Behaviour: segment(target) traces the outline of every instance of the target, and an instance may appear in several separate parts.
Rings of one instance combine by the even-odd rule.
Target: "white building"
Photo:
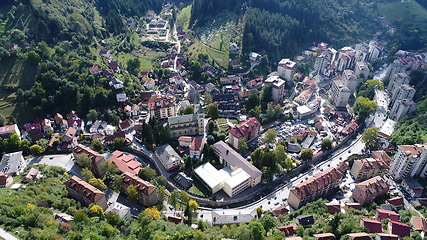
[[[342,76],[342,80],[344,81],[346,85],[349,89],[352,95],[355,91],[358,83],[358,80],[354,71],[350,70],[346,69],[348,70],[344,70]]]
[[[408,176],[420,175],[425,177],[427,173],[427,144],[420,145],[416,144],[417,145],[399,145],[398,150],[391,165],[390,169],[390,173],[395,180],[401,180]]]
[[[283,99],[285,94],[285,90],[286,82],[279,78],[279,76],[271,76],[265,80],[264,83],[264,84],[268,84],[272,85],[272,98],[273,100],[278,102],[282,100]]]
[[[296,66],[296,62],[292,61],[289,59],[283,59],[279,62],[277,70],[279,76],[288,81],[292,81]]]
[[[401,85],[405,84],[409,84],[410,80],[410,76],[405,73],[396,73],[391,76],[390,81],[387,87],[387,90],[391,93],[393,93],[396,88]]]
[[[5,174],[14,176],[19,175],[24,171],[24,169],[27,165],[28,164],[23,157],[22,153],[24,152],[21,151],[5,154],[3,156],[0,163],[0,172],[4,173]]]
[[[400,86],[396,87],[392,93],[391,101],[390,106],[393,107],[395,103],[399,100],[408,99],[408,100],[412,100],[415,94],[416,90],[412,87],[406,84],[402,84],[404,85],[398,85]]]
[[[339,78],[332,81],[332,84],[330,92],[332,103],[338,108],[342,108],[346,107],[347,104],[351,93],[350,89],[346,86],[345,82]]]
[[[356,62],[356,65],[354,71],[355,74],[358,78],[361,75],[363,75],[363,78],[366,80],[368,77],[370,72],[369,68],[365,62],[359,61],[360,62]]]
[[[224,169],[218,170],[214,167],[208,162],[204,164],[195,169],[194,172],[200,179],[209,190],[211,190],[212,194],[213,194],[219,191],[223,188],[224,184],[224,183],[230,176],[228,172]]]
[[[399,121],[401,118],[414,112],[415,111],[417,106],[416,103],[411,100],[405,99],[401,100],[397,100],[392,109],[390,113],[389,118],[395,121]]]
[[[181,166],[182,162],[182,160],[180,156],[176,152],[169,144],[165,144],[160,146],[156,148],[155,153],[156,157],[159,159],[163,166],[167,171],[170,171]]]

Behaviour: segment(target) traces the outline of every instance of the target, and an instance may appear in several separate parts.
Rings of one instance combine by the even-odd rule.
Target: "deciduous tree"
[[[277,132],[273,129],[269,129],[264,135],[263,139],[263,143],[266,144],[275,144],[277,140],[276,137],[277,139]]]
[[[367,117],[371,114],[375,112],[377,105],[375,102],[376,101],[371,101],[370,99],[363,97],[358,97],[353,107],[353,110],[356,116],[356,118],[359,123],[363,123]]]
[[[324,150],[328,150],[332,149],[332,140],[330,138],[326,138],[322,140],[321,145],[321,149]]]
[[[372,148],[375,144],[378,138],[378,133],[379,129],[377,127],[373,127],[365,130],[362,135],[362,140],[365,144],[366,148]]]
[[[308,148],[301,151],[301,159],[305,161],[311,161],[313,157],[313,150],[310,148]]]
[[[238,147],[239,153],[244,155],[245,154],[247,153],[249,149],[246,141],[244,140],[246,139],[240,139],[238,142]]]

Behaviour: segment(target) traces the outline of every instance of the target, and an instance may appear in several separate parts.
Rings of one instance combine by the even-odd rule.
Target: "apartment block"
[[[360,183],[356,184],[354,190],[352,194],[352,198],[357,202],[362,205],[366,205],[372,202],[374,199],[387,193],[389,187],[386,181],[380,176],[375,176],[377,177],[372,178]]]
[[[145,206],[151,206],[155,205],[158,201],[159,200],[157,187],[148,182],[143,180],[136,176],[128,172],[126,172],[121,175],[122,179],[122,192],[127,193],[127,190],[130,185],[133,185],[137,187],[138,195],[138,202]]]
[[[241,140],[246,141],[246,142],[251,140],[258,136],[259,134],[260,129],[261,125],[259,121],[255,118],[254,117],[246,120],[236,125],[227,132],[229,133],[228,138],[229,138],[228,143],[236,149],[238,149],[238,142]]]
[[[356,182],[366,180],[376,176],[380,176],[384,175],[389,171],[389,167],[383,160],[379,159],[370,158],[366,158],[366,159],[355,160],[350,172],[354,178]]]

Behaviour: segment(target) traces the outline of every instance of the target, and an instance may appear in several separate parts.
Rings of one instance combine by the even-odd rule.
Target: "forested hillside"
[[[273,0],[244,0],[236,1],[222,0],[213,2],[208,0],[194,0],[192,9],[191,24],[198,26],[204,23],[206,19],[213,16],[221,11],[228,10],[243,15],[244,19],[243,43],[243,48],[244,52],[266,50],[269,56],[272,60],[276,61],[284,56],[289,56],[294,54],[313,42],[325,41],[333,44],[338,47],[353,43],[359,40],[366,39],[375,32],[378,26],[363,5],[357,2],[330,0],[323,1],[307,0],[291,0],[287,1]]]

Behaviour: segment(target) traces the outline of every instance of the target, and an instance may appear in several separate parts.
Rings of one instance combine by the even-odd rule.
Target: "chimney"
[[[229,151],[230,150],[226,150],[226,155],[228,155]]]

